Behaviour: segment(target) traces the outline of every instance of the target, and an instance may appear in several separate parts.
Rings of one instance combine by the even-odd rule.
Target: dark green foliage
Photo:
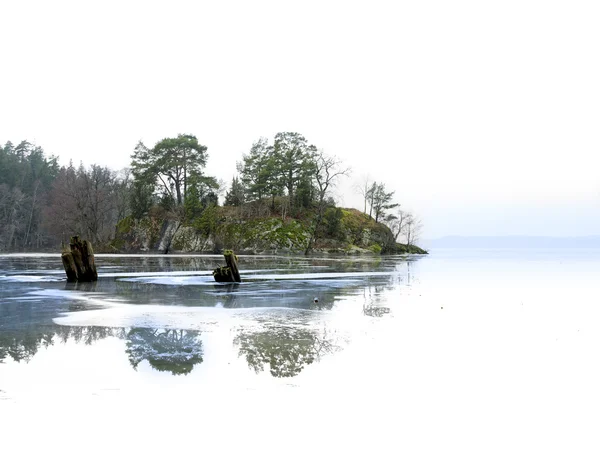
[[[254,142],[248,155],[243,155],[243,159],[242,163],[238,164],[238,170],[241,175],[241,182],[247,201],[260,200],[272,194],[274,190],[279,191],[278,182],[275,177],[273,159],[273,150],[265,138],[260,138],[258,141]]]
[[[140,219],[148,214],[149,210],[155,202],[154,195],[154,186],[142,180],[135,180],[132,185],[130,195],[130,205],[132,216],[136,219]]]
[[[296,200],[294,197],[300,181],[304,181],[305,186],[310,179],[310,175],[312,168],[311,156],[316,150],[313,146],[310,149],[305,137],[298,133],[292,132],[282,132],[275,135],[273,149],[274,168],[281,186],[286,189],[289,200],[290,207],[294,207]]]
[[[312,176],[310,172],[306,171],[299,181],[296,192],[295,201],[295,206],[299,208],[310,208],[315,200],[315,189],[312,183]]]
[[[53,156],[47,157],[42,149],[33,145],[26,140],[15,147],[11,142],[7,142],[4,147],[0,147],[0,250],[40,249],[48,242],[43,229],[44,210],[47,205],[48,194],[59,171],[57,157]]]
[[[200,144],[194,135],[180,134],[175,138],[166,138],[158,142],[152,149],[149,149],[140,141],[131,156],[133,173],[136,180],[157,185],[162,192],[163,200],[168,197],[172,199],[175,206],[181,206],[188,191],[192,178],[202,178],[202,170],[206,164],[208,156],[206,147]]]
[[[193,175],[189,180],[184,204],[186,220],[192,220],[200,216],[207,207],[219,204],[216,192],[219,186],[215,178],[199,175]]]
[[[232,181],[230,189],[227,193],[225,199],[224,205],[233,206],[241,206],[244,202],[245,199],[244,194],[244,189],[238,178],[234,177]]]
[[[341,208],[337,207],[330,207],[325,211],[324,218],[324,229],[326,237],[340,239],[343,235],[342,228],[342,224],[343,212]]]
[[[215,233],[219,222],[219,213],[217,205],[211,205],[204,210],[200,216],[196,218],[192,221],[192,225],[198,233],[203,235],[207,237]]]
[[[403,254],[415,254],[424,255],[429,253],[425,250],[417,246],[410,244],[405,244],[397,243],[395,247],[396,251],[396,253]]]

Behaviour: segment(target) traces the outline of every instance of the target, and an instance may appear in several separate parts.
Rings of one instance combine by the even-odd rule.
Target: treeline
[[[76,233],[100,245],[104,245],[113,238],[117,221],[129,213],[129,188],[131,181],[127,171],[119,172],[96,165],[86,168],[81,164],[77,169],[72,164],[60,167],[57,156],[44,154],[43,149],[24,140],[16,146],[9,142],[0,148],[0,251],[34,251],[58,246]]]
[[[219,196],[224,194],[224,205],[235,207],[240,217],[297,217],[310,220],[311,234],[307,252],[320,236],[327,235],[324,224],[334,225],[336,215],[332,189],[341,178],[351,172],[339,159],[325,154],[298,132],[280,132],[270,141],[265,138],[259,138],[237,164],[237,171],[228,188],[204,171],[209,156],[207,150],[194,135],[184,134],[161,140],[150,148],[140,141],[134,148],[130,160],[130,168],[119,171],[97,165],[59,166],[57,156],[45,154],[42,148],[25,141],[15,147],[10,141],[0,148],[0,251],[22,251],[55,248],[75,233],[90,240],[101,249],[110,249],[110,243],[115,237],[118,222],[126,218],[141,219],[148,216],[176,221],[180,224],[195,224],[207,231],[218,222],[214,208],[219,205]],[[420,225],[415,217],[401,210],[384,184],[365,180],[356,189],[364,196],[364,211],[376,221],[387,223],[397,239],[404,237],[407,244],[414,243]]]
[[[237,165],[238,174],[233,177],[225,196],[224,205],[239,206],[249,202],[268,202],[272,209],[279,208],[284,197],[284,211],[296,213],[302,209],[314,207],[322,196],[328,196],[331,186],[337,177],[348,172],[337,159],[326,156],[300,134],[291,132],[277,133],[271,143],[265,138],[259,139]],[[203,173],[208,157],[206,146],[200,145],[194,135],[180,135],[176,138],[163,139],[150,149],[141,141],[134,149],[131,164],[136,186],[141,196],[138,205],[141,210],[133,210],[136,216],[142,215],[156,202],[165,209],[183,208],[185,212],[197,211],[217,203],[219,190],[223,189],[215,179]]]

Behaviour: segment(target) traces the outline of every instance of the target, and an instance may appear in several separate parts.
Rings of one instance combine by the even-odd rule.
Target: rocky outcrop
[[[309,219],[301,219],[274,217],[244,219],[233,216],[223,208],[217,208],[211,221],[198,220],[188,224],[183,224],[177,221],[150,217],[139,220],[128,218],[121,221],[117,227],[117,236],[112,245],[114,250],[124,252],[199,252],[221,253],[226,248],[244,254],[277,253],[303,253],[310,238],[311,226]],[[318,237],[314,245],[314,252],[353,254],[381,254],[401,252],[412,253],[426,253],[415,246],[408,247],[396,244],[393,235],[387,226],[376,222],[358,210],[350,209],[330,208],[327,212]]]

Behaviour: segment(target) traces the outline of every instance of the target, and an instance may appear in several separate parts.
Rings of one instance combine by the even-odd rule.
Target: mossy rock
[[[372,252],[376,254],[380,254],[382,251],[382,247],[378,244],[376,243],[370,246],[369,247],[369,248]]]
[[[409,245],[397,243],[395,247],[396,251],[396,253],[403,254],[414,254],[423,255],[430,254],[425,250],[415,245]]]

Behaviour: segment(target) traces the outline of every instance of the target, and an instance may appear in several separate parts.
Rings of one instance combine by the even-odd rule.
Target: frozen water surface
[[[97,256],[100,280],[91,284],[66,284],[58,255],[0,255],[0,442],[6,467],[96,467],[202,465],[213,467],[325,467],[599,467],[600,458],[596,449],[600,434],[600,302],[597,287],[600,276],[600,251],[439,250],[426,257],[313,258],[270,256],[239,256],[244,284],[216,284],[209,273],[222,262],[222,256]]]

